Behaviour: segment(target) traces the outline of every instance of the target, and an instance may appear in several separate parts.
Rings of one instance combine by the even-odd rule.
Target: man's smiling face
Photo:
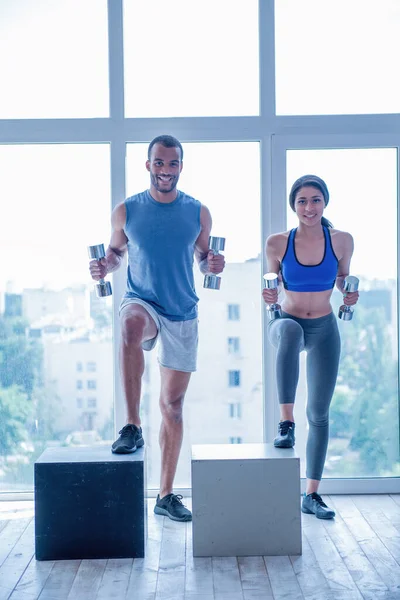
[[[168,193],[172,191],[176,188],[183,165],[181,159],[179,147],[166,147],[158,143],[152,147],[150,159],[146,163],[146,167],[150,173],[152,186],[160,193]]]

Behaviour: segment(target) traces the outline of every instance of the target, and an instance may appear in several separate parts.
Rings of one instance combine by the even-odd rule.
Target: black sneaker
[[[274,440],[274,446],[280,448],[292,448],[295,443],[295,437],[294,433],[295,427],[295,423],[288,420],[279,422],[278,427],[278,436]]]
[[[310,514],[315,514],[317,518],[324,519],[331,519],[335,517],[335,511],[329,509],[323,501],[321,497],[318,493],[314,492],[308,495],[304,494],[303,496],[301,509],[303,513]]]
[[[182,502],[183,496],[171,493],[160,499],[158,494],[154,512],[155,514],[167,516],[171,519],[177,521],[192,521],[192,515],[190,511],[184,506]]]
[[[119,432],[120,436],[112,445],[112,453],[119,453],[123,454],[136,452],[137,448],[144,446],[144,441],[142,435],[142,429],[133,424],[126,424]]]

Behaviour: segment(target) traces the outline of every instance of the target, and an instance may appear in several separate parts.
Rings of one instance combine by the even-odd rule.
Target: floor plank
[[[290,597],[290,600],[303,600],[304,597],[294,571],[293,566],[288,556],[273,556],[269,557],[265,556],[264,559],[272,589],[274,600],[286,600]]]
[[[214,589],[215,598],[224,594],[229,594],[233,597],[238,594],[242,594],[242,590],[239,569],[237,557],[212,557],[212,566]]]
[[[178,522],[162,517],[164,521],[163,527],[156,593],[156,600],[160,599],[171,600],[184,600],[185,590],[185,568],[186,546],[186,522]]]
[[[154,600],[156,591],[161,547],[161,543],[163,527],[165,517],[156,517],[153,512],[154,500],[148,502],[148,536],[146,545],[145,558],[134,558],[129,582],[126,594],[127,599],[137,598],[143,600]]]
[[[187,522],[186,533],[186,566],[185,589],[185,600],[201,600],[201,598],[196,599],[195,595],[203,595],[206,600],[214,600],[214,589],[213,580],[212,561],[211,557],[193,557],[192,540],[192,524]]]
[[[95,600],[107,563],[107,559],[85,559],[87,560],[82,560],[68,596],[68,600]]]
[[[81,562],[80,560],[65,560],[63,561],[56,561],[54,565],[39,597],[42,600],[65,600],[68,596]]]
[[[105,570],[96,596],[96,600],[103,600],[120,599],[125,597],[129,581],[133,563],[133,559],[129,558],[124,559],[108,559]]]

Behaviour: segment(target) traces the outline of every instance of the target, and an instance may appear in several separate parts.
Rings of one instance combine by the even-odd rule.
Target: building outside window
[[[229,416],[232,418],[236,418],[240,419],[242,415],[242,412],[241,403],[230,403],[229,406]]]
[[[228,320],[233,321],[239,321],[240,319],[240,305],[236,304],[228,304]]]
[[[229,337],[228,340],[228,353],[231,354],[238,354],[240,350],[240,338],[238,337]]]
[[[236,387],[240,386],[241,382],[240,371],[238,370],[230,370],[228,374],[229,380],[229,387]]]

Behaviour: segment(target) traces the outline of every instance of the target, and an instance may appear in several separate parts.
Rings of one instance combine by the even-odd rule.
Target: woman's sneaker
[[[315,492],[307,495],[305,493],[303,496],[301,509],[303,513],[310,514],[315,514],[317,518],[324,519],[331,519],[335,517],[335,512],[326,505],[319,494]]]
[[[126,424],[119,432],[120,436],[112,445],[112,453],[119,453],[123,454],[136,452],[137,448],[144,446],[144,441],[142,435],[142,429],[133,424]]]
[[[160,499],[158,494],[154,511],[155,514],[167,516],[171,519],[177,521],[192,521],[192,513],[184,506],[182,502],[183,496],[171,493]]]
[[[274,446],[280,448],[292,448],[295,443],[295,436],[294,432],[295,428],[295,423],[289,420],[285,420],[278,423],[278,434],[274,441]]]

